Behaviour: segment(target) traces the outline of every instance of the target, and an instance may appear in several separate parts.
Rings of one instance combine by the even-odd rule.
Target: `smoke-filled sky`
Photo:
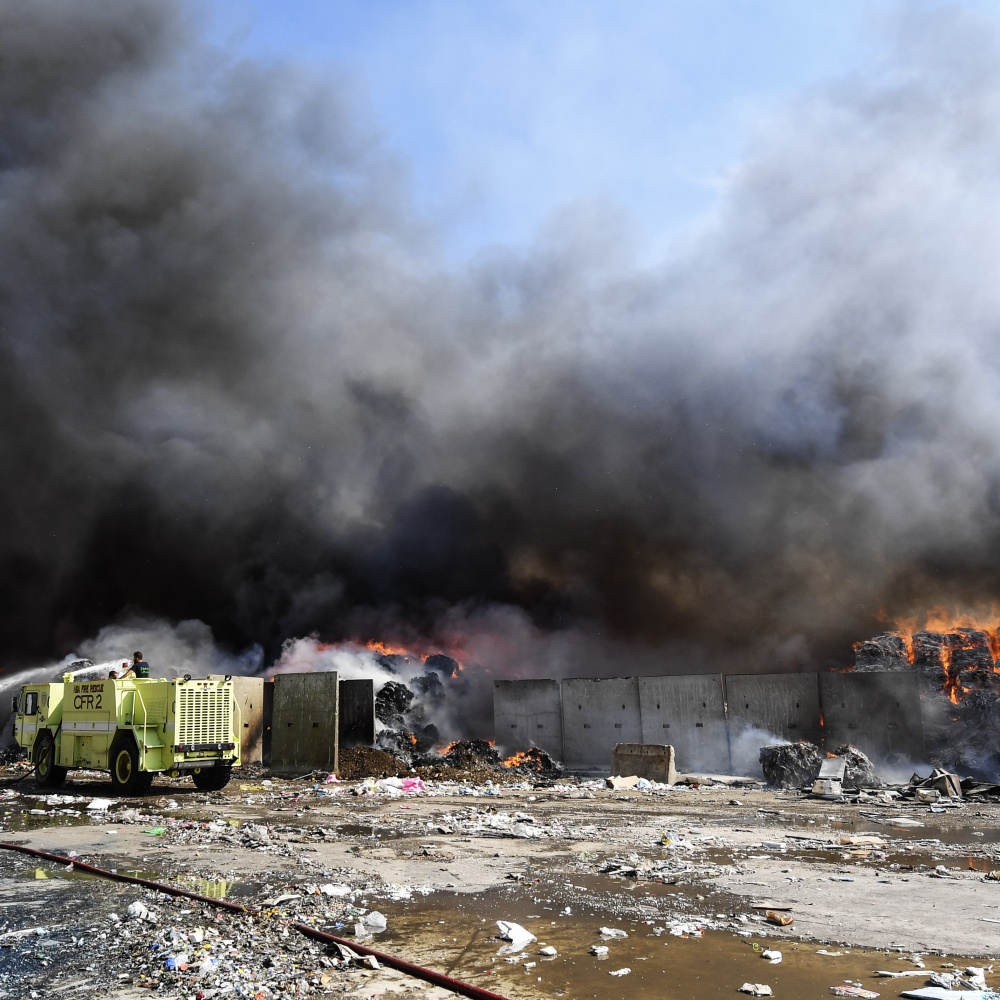
[[[569,636],[581,660],[589,647],[621,674],[640,663],[752,669],[828,663],[873,630],[879,609],[899,615],[930,604],[977,605],[1000,599],[1000,196],[1000,36],[993,12],[968,5],[914,4],[883,12],[877,31],[849,48],[851,65],[756,109],[699,218],[682,220],[652,262],[632,195],[615,196],[613,161],[601,181],[609,195],[553,200],[529,240],[483,241],[467,254],[429,205],[421,180],[351,73],[233,43],[191,3],[110,0],[94,5],[58,1],[0,5],[0,614],[0,643],[11,666],[65,654],[111,623],[137,615],[203,622],[233,652],[260,643],[271,659],[286,638],[432,640],[480,630],[509,639],[505,665],[544,654],[524,637]],[[513,172],[535,214],[530,168]]]

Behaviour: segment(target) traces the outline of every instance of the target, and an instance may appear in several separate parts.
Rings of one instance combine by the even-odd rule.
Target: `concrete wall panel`
[[[734,772],[759,775],[759,749],[768,741],[756,731],[761,730],[787,741],[807,740],[820,746],[822,739],[818,676],[814,673],[792,674],[750,674],[725,676],[725,686],[729,724],[731,760]]]
[[[611,678],[607,679],[565,679],[562,683],[563,737],[563,759],[567,767],[609,773],[613,750],[617,743],[642,743],[638,687],[637,678]]]
[[[730,768],[722,678],[720,674],[644,677],[638,679],[638,690],[641,713],[641,743],[670,744],[675,748],[677,770],[681,772],[703,772],[728,773]]]
[[[373,745],[375,737],[374,680],[369,679],[357,679],[353,680],[341,680],[339,687],[339,747],[366,746]]]
[[[337,767],[338,733],[338,676],[336,672],[315,672],[296,674],[277,674],[274,679],[273,713],[271,751],[271,768],[278,772],[306,771],[316,769],[335,771]]]
[[[911,672],[839,673],[819,674],[820,698],[824,724],[826,750],[831,751],[845,743],[853,744],[873,758],[876,764],[923,760],[924,754],[922,722],[917,676]]]
[[[563,752],[562,718],[559,681],[552,680],[501,680],[494,682],[494,735],[498,746],[509,754],[535,745],[561,761]]]

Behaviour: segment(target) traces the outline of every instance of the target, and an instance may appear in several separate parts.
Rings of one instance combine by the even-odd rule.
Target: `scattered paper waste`
[[[612,776],[605,779],[607,788],[620,790],[623,789],[628,789],[636,787],[640,779],[635,775],[629,776]]]
[[[783,956],[780,950],[764,949],[761,953],[761,958],[768,960],[772,965],[781,964]]]
[[[831,986],[830,989],[835,996],[861,998],[861,1000],[874,1000],[881,995],[876,992],[851,984],[847,985]]]
[[[765,984],[745,982],[737,991],[757,997],[773,996],[773,992],[771,988]]]
[[[107,812],[113,803],[112,800],[104,798],[95,798],[90,801],[86,807],[87,811],[94,812]]]
[[[624,939],[628,937],[628,933],[623,930],[615,928],[601,927],[600,929],[600,933],[603,937],[613,939]]]
[[[546,946],[539,949],[539,954],[546,957],[555,957],[558,953],[556,948],[552,946]]]
[[[592,945],[590,949],[590,953],[601,958],[607,957],[609,950],[608,946],[604,945]]]
[[[609,972],[609,975],[616,977],[620,977],[628,975],[632,972],[630,967],[625,967],[620,969]]]

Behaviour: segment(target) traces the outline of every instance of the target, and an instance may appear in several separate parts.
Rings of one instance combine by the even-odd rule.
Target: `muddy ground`
[[[967,801],[947,808],[896,802],[835,803],[756,786],[708,785],[617,792],[580,779],[494,781],[433,780],[405,794],[391,783],[282,779],[259,772],[237,776],[222,793],[200,793],[188,781],[160,778],[141,799],[115,799],[101,774],[78,774],[54,795],[28,778],[0,789],[0,840],[61,854],[63,865],[0,850],[0,996],[168,996],[446,996],[445,991],[388,969],[363,966],[288,929],[300,921],[378,949],[511,997],[661,997],[733,996],[744,981],[769,984],[777,997],[830,996],[830,987],[850,980],[889,997],[925,984],[925,973],[988,965],[1000,952],[1000,883],[985,876],[1000,867],[1000,803]],[[76,860],[244,903],[258,912],[245,916],[80,874]],[[512,954],[497,936],[497,920],[519,922],[536,939]],[[386,929],[369,937],[363,926],[374,910],[385,916]],[[782,951],[780,966],[759,958],[764,947]],[[876,978],[875,970],[919,973],[906,979]],[[792,919],[788,927],[768,923],[768,912]],[[628,936],[601,935],[602,926]]]

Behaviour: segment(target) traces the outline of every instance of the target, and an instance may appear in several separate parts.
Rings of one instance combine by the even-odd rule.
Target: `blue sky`
[[[212,34],[240,53],[296,59],[347,83],[406,168],[415,206],[436,224],[451,258],[465,258],[492,244],[526,245],[559,207],[580,202],[608,202],[627,211],[639,247],[660,254],[683,228],[705,215],[755,124],[807,88],[871,67],[881,28],[896,5],[876,0],[408,0],[214,0]]]

